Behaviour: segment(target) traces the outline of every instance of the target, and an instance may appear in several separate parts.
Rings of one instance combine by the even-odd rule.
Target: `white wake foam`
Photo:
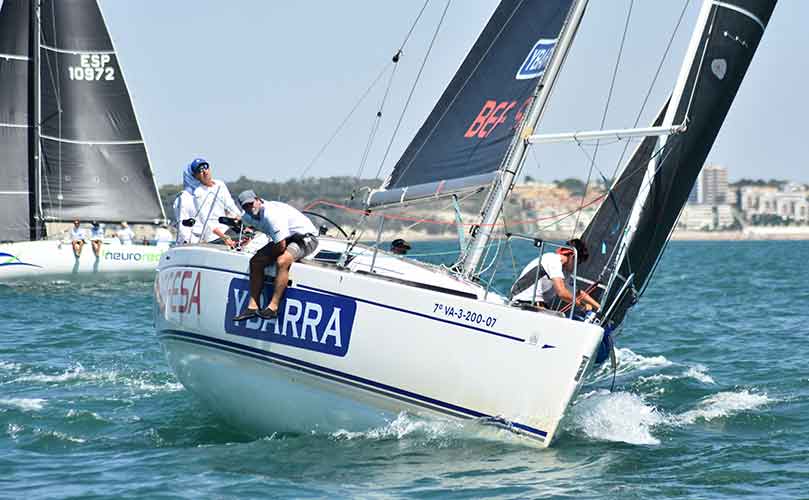
[[[673,363],[663,356],[645,356],[637,354],[628,348],[618,348],[616,351],[616,357],[618,364],[616,375],[622,375],[638,371],[643,371],[664,368],[672,365]],[[599,381],[612,377],[612,368],[608,359],[593,375],[594,381]]]
[[[676,423],[688,424],[692,424],[699,420],[709,421],[720,418],[726,417],[746,411],[755,409],[773,402],[766,394],[752,393],[747,390],[743,390],[738,392],[721,392],[708,397],[701,401],[695,409],[683,413],[675,418]]]
[[[606,390],[599,390],[582,395],[571,409],[570,426],[591,438],[606,441],[615,441],[636,444],[656,445],[661,442],[652,435],[651,431],[654,426],[664,423],[667,419],[653,406],[648,404],[638,395],[625,392],[610,392]]]
[[[0,361],[0,370],[11,371],[16,371],[20,369],[20,365],[16,363],[10,362],[6,362]]]
[[[331,434],[332,438],[345,440],[358,439],[368,439],[372,440],[391,439],[399,440],[414,435],[423,435],[430,439],[443,437],[454,431],[462,429],[463,425],[459,422],[416,418],[402,411],[396,418],[388,424],[380,427],[358,432],[353,432],[346,430],[339,430]]]
[[[23,426],[18,424],[11,423],[7,425],[7,433],[11,439],[16,439],[18,435],[24,428]]]
[[[44,408],[46,400],[38,398],[8,398],[6,399],[0,399],[0,406],[16,408],[26,411],[38,411]]]
[[[24,375],[13,380],[12,382],[29,382],[52,383],[56,383],[76,381],[91,381],[102,380],[113,381],[117,376],[117,372],[113,371],[88,371],[80,364],[79,364],[61,373],[55,374],[38,374]]]
[[[684,377],[692,378],[700,382],[707,384],[715,384],[715,380],[711,376],[707,374],[707,367],[699,364],[691,367],[683,373]]]

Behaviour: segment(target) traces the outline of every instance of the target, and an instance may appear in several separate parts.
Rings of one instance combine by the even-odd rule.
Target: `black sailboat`
[[[0,241],[7,243],[0,248],[0,277],[9,278],[26,269],[48,274],[48,269],[69,274],[87,270],[98,272],[114,264],[105,262],[107,254],[95,256],[97,261],[83,264],[69,252],[63,256],[46,244],[47,222],[83,221],[154,223],[165,219],[146,149],[116,53],[96,0],[3,0],[0,6],[0,177]],[[145,253],[141,249],[122,254],[119,259],[143,260]],[[149,265],[156,267],[156,257]]]
[[[0,228],[3,241],[37,240],[44,236],[46,222],[70,221],[74,219],[152,223],[164,217],[148,156],[116,54],[96,0],[4,0],[0,9],[0,152]]]

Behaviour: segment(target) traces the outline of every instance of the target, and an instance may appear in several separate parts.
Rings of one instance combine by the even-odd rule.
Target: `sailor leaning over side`
[[[239,194],[239,202],[244,211],[242,222],[266,234],[271,240],[268,244],[257,251],[250,261],[250,298],[246,309],[233,319],[237,322],[257,315],[266,319],[277,316],[279,306],[288,282],[289,271],[293,262],[299,261],[316,250],[318,243],[316,236],[317,230],[312,222],[302,213],[290,205],[280,202],[262,200],[250,189]],[[264,309],[260,309],[259,301],[265,278],[264,270],[268,265],[276,264],[275,288],[269,303]]]

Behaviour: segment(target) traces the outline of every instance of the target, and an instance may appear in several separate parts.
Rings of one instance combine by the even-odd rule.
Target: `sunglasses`
[[[251,211],[253,206],[253,202],[249,202],[242,205],[242,209],[247,212]]]
[[[205,163],[204,163],[196,167],[196,173],[200,173],[198,172],[209,170],[210,168],[209,164]]]

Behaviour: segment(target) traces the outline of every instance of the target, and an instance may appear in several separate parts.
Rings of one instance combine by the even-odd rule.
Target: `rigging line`
[[[398,58],[401,51],[400,51],[393,57],[394,63],[393,70],[388,80],[388,84],[386,88],[381,102],[376,115],[375,120],[370,133],[356,176],[357,185],[366,165],[375,137],[379,129],[384,107],[390,94],[395,74],[398,68]],[[356,192],[356,185],[350,197],[352,200]]]
[[[379,81],[389,69],[388,63],[384,64],[383,68],[366,89],[360,97],[347,115],[333,132],[324,145],[320,148],[316,154],[304,168],[299,178],[304,178],[313,165],[317,162],[325,151],[332,143],[362,103],[367,97]]]
[[[691,0],[686,0],[681,11],[680,15],[670,36],[663,54],[638,112],[632,128],[637,127],[641,118],[658,78],[667,59],[674,40],[684,17]],[[628,150],[629,143],[626,143],[617,163],[613,175],[613,179],[617,174],[619,169]]]
[[[418,83],[428,60],[446,16],[448,10],[451,4],[452,0],[447,0],[446,4],[435,30],[427,50],[410,91],[401,113],[379,166],[376,177],[380,175],[402,122],[413,96]]]
[[[414,153],[409,162],[402,171],[402,175],[407,172],[415,160],[417,156],[427,143],[439,126],[458,98],[462,93],[469,82],[476,73],[478,69],[486,58],[494,45],[498,40],[510,22],[522,5],[524,1],[520,1],[515,7],[496,35],[486,49],[475,66],[469,74],[466,79],[452,98],[421,144]]]
[[[430,1],[431,0],[425,0],[423,5],[416,18],[412,24],[401,45],[399,51],[401,52],[408,41],[421,17]]]
[[[632,13],[634,4],[634,0],[630,0],[629,7],[627,13],[623,32],[612,76],[607,98],[601,120],[600,130],[604,128],[608,112],[613,94],[618,71],[621,61]],[[588,174],[581,200],[581,205],[583,205],[592,176],[598,151],[600,141],[596,141],[593,157]],[[578,227],[581,211],[577,215],[572,231],[571,238],[573,237]]]

